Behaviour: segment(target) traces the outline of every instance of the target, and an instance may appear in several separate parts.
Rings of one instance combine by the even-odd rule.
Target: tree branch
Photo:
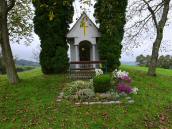
[[[159,22],[160,29],[163,25],[164,27],[167,20],[167,16],[169,11],[169,6],[170,0],[164,0],[164,5],[162,17],[160,21]]]
[[[152,18],[157,29],[158,29],[158,23],[156,17],[156,15],[154,11],[150,5],[149,5],[148,1],[144,0],[142,1],[147,5],[148,9],[152,16]]]
[[[130,28],[131,29],[137,25],[142,26],[141,28],[143,28],[152,17],[152,15],[150,14],[142,20],[136,22],[132,25],[130,27],[126,28],[126,30],[127,32]],[[158,4],[154,10],[153,10],[155,14],[162,8],[162,3],[160,4]],[[143,25],[140,24],[144,23],[143,24]]]

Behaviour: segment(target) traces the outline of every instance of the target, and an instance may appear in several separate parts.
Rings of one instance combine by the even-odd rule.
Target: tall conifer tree
[[[60,73],[64,72],[67,70],[68,66],[68,57],[67,53],[68,47],[66,40],[66,35],[68,31],[69,25],[72,21],[74,11],[72,3],[73,3],[73,0],[46,0],[48,1],[42,0],[33,0],[33,4],[35,8],[35,13],[34,22],[35,32],[39,37],[41,41],[41,45],[40,62],[42,69],[43,73],[47,74]]]
[[[122,47],[121,43],[123,38],[124,32],[124,26],[126,22],[125,19],[125,14],[128,0],[97,0],[97,2],[95,5],[95,13],[94,15],[97,21],[100,25],[101,38],[100,39],[98,43],[98,45],[100,57],[103,60],[107,60],[109,71],[111,71],[119,67],[120,66],[120,62],[119,60],[121,56],[121,51]]]

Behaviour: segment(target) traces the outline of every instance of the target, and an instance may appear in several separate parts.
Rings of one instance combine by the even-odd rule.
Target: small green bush
[[[97,92],[102,93],[107,91],[110,90],[111,86],[111,79],[110,75],[99,75],[101,76],[96,76],[93,80],[93,84],[95,92]]]

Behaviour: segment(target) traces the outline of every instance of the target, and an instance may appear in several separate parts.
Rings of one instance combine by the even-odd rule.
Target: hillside
[[[21,59],[20,60],[16,60],[16,65],[19,66],[39,66],[39,64],[40,63],[27,60]]]
[[[123,65],[136,66],[138,65],[137,62],[131,61],[121,61],[122,66]]]
[[[37,69],[19,74],[21,79],[21,83],[15,86],[9,85],[5,76],[0,76],[0,129],[23,128],[46,128],[59,129],[63,128],[72,129],[80,128],[93,129],[111,128],[120,129],[144,129],[151,128],[156,129],[161,128],[165,128],[172,129],[172,70],[158,69],[158,77],[150,77],[146,75],[146,68],[142,67],[129,66],[123,65],[121,68],[124,70],[129,71],[133,79],[132,86],[139,88],[139,92],[137,96],[134,96],[135,103],[130,105],[123,104],[117,105],[103,105],[81,106],[77,106],[72,103],[67,101],[63,101],[59,103],[56,102],[56,99],[66,82],[70,81],[66,77],[66,75],[43,75],[40,69]]]

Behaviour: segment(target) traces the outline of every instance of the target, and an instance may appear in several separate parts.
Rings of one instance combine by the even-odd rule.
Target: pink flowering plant
[[[129,77],[129,73],[125,71],[117,70],[116,69],[113,73],[113,76],[117,83],[117,85],[116,89],[118,93],[122,93],[129,94],[133,93],[133,88],[130,86],[132,81],[131,77]]]
[[[124,83],[119,83],[117,86],[117,90],[119,93],[123,93],[130,94],[133,92],[131,87],[128,85]]]

